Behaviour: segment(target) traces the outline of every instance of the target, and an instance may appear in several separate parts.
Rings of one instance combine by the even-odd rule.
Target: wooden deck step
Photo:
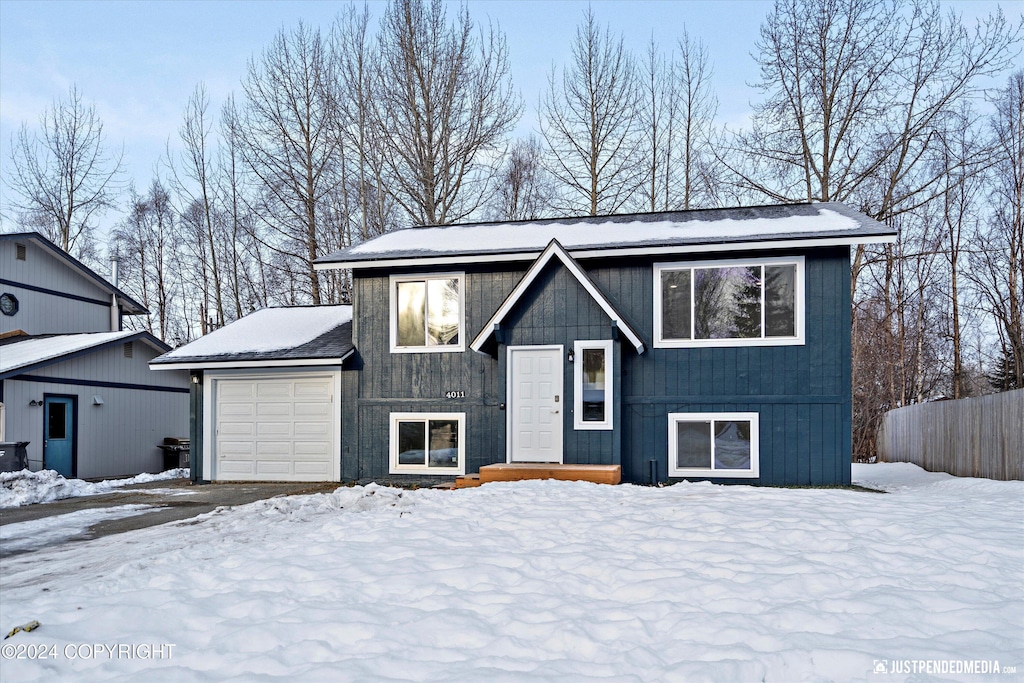
[[[480,468],[479,481],[483,483],[498,481],[516,481],[538,479],[551,479],[573,481],[585,481],[602,484],[618,484],[621,480],[621,465],[585,465],[542,463],[506,463],[487,465]]]
[[[469,474],[471,475],[458,476],[455,480],[455,489],[476,487],[480,486],[482,483],[478,474]]]

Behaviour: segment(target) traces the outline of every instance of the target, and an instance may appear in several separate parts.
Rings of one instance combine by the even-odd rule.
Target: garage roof
[[[336,365],[353,352],[352,335],[352,307],[348,305],[272,307],[259,310],[151,361],[151,369],[187,369],[316,365]]]

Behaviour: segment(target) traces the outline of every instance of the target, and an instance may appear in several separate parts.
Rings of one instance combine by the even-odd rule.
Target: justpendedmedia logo
[[[938,675],[961,674],[1014,674],[1017,670],[1017,666],[1001,666],[998,660],[966,660],[947,659],[929,660],[897,659],[895,660],[874,660],[872,670],[873,674],[921,674]]]

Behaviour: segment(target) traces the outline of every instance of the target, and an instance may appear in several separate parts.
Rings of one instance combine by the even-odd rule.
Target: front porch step
[[[621,465],[588,465],[541,463],[503,463],[481,466],[479,473],[479,482],[484,483],[496,481],[516,481],[538,479],[551,479],[571,481],[585,481],[601,484],[619,484],[621,480]]]
[[[482,483],[478,474],[472,474],[455,477],[455,488],[458,489],[476,487],[480,486]]]

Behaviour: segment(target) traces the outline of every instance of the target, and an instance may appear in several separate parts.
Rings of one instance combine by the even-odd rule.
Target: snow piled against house
[[[392,232],[351,248],[345,254],[349,257],[416,251],[441,253],[462,251],[468,248],[491,251],[541,250],[553,239],[558,239],[565,249],[581,249],[622,243],[625,235],[630,245],[665,242],[671,243],[713,239],[750,238],[819,232],[852,230],[860,227],[857,220],[823,208],[814,216],[789,216],[781,218],[724,219],[717,220],[608,222],[487,224],[477,225],[415,228]]]
[[[128,478],[95,482],[88,482],[78,479],[67,479],[52,469],[34,472],[27,470],[0,473],[0,508],[8,508],[74,497],[103,494],[119,488],[134,484],[187,477],[189,471],[185,468],[176,468],[157,474],[145,473]]]
[[[62,680],[433,681],[872,681],[1020,680],[1020,675],[875,674],[876,662],[972,660],[1022,668],[1024,655],[1024,483],[915,474],[909,465],[854,466],[855,481],[879,485],[892,493],[834,489],[785,489],[691,483],[662,488],[542,481],[490,484],[474,489],[405,491],[373,485],[339,489],[330,494],[275,498],[182,522],[13,557],[3,562],[3,630],[37,618],[43,626],[6,642],[53,648],[57,658],[5,661],[5,678],[21,682]],[[90,645],[174,645],[162,658],[88,656]]]
[[[352,307],[347,305],[263,308],[253,313],[164,355],[161,359],[187,358],[274,351],[293,348],[311,341],[337,327],[352,320]]]

